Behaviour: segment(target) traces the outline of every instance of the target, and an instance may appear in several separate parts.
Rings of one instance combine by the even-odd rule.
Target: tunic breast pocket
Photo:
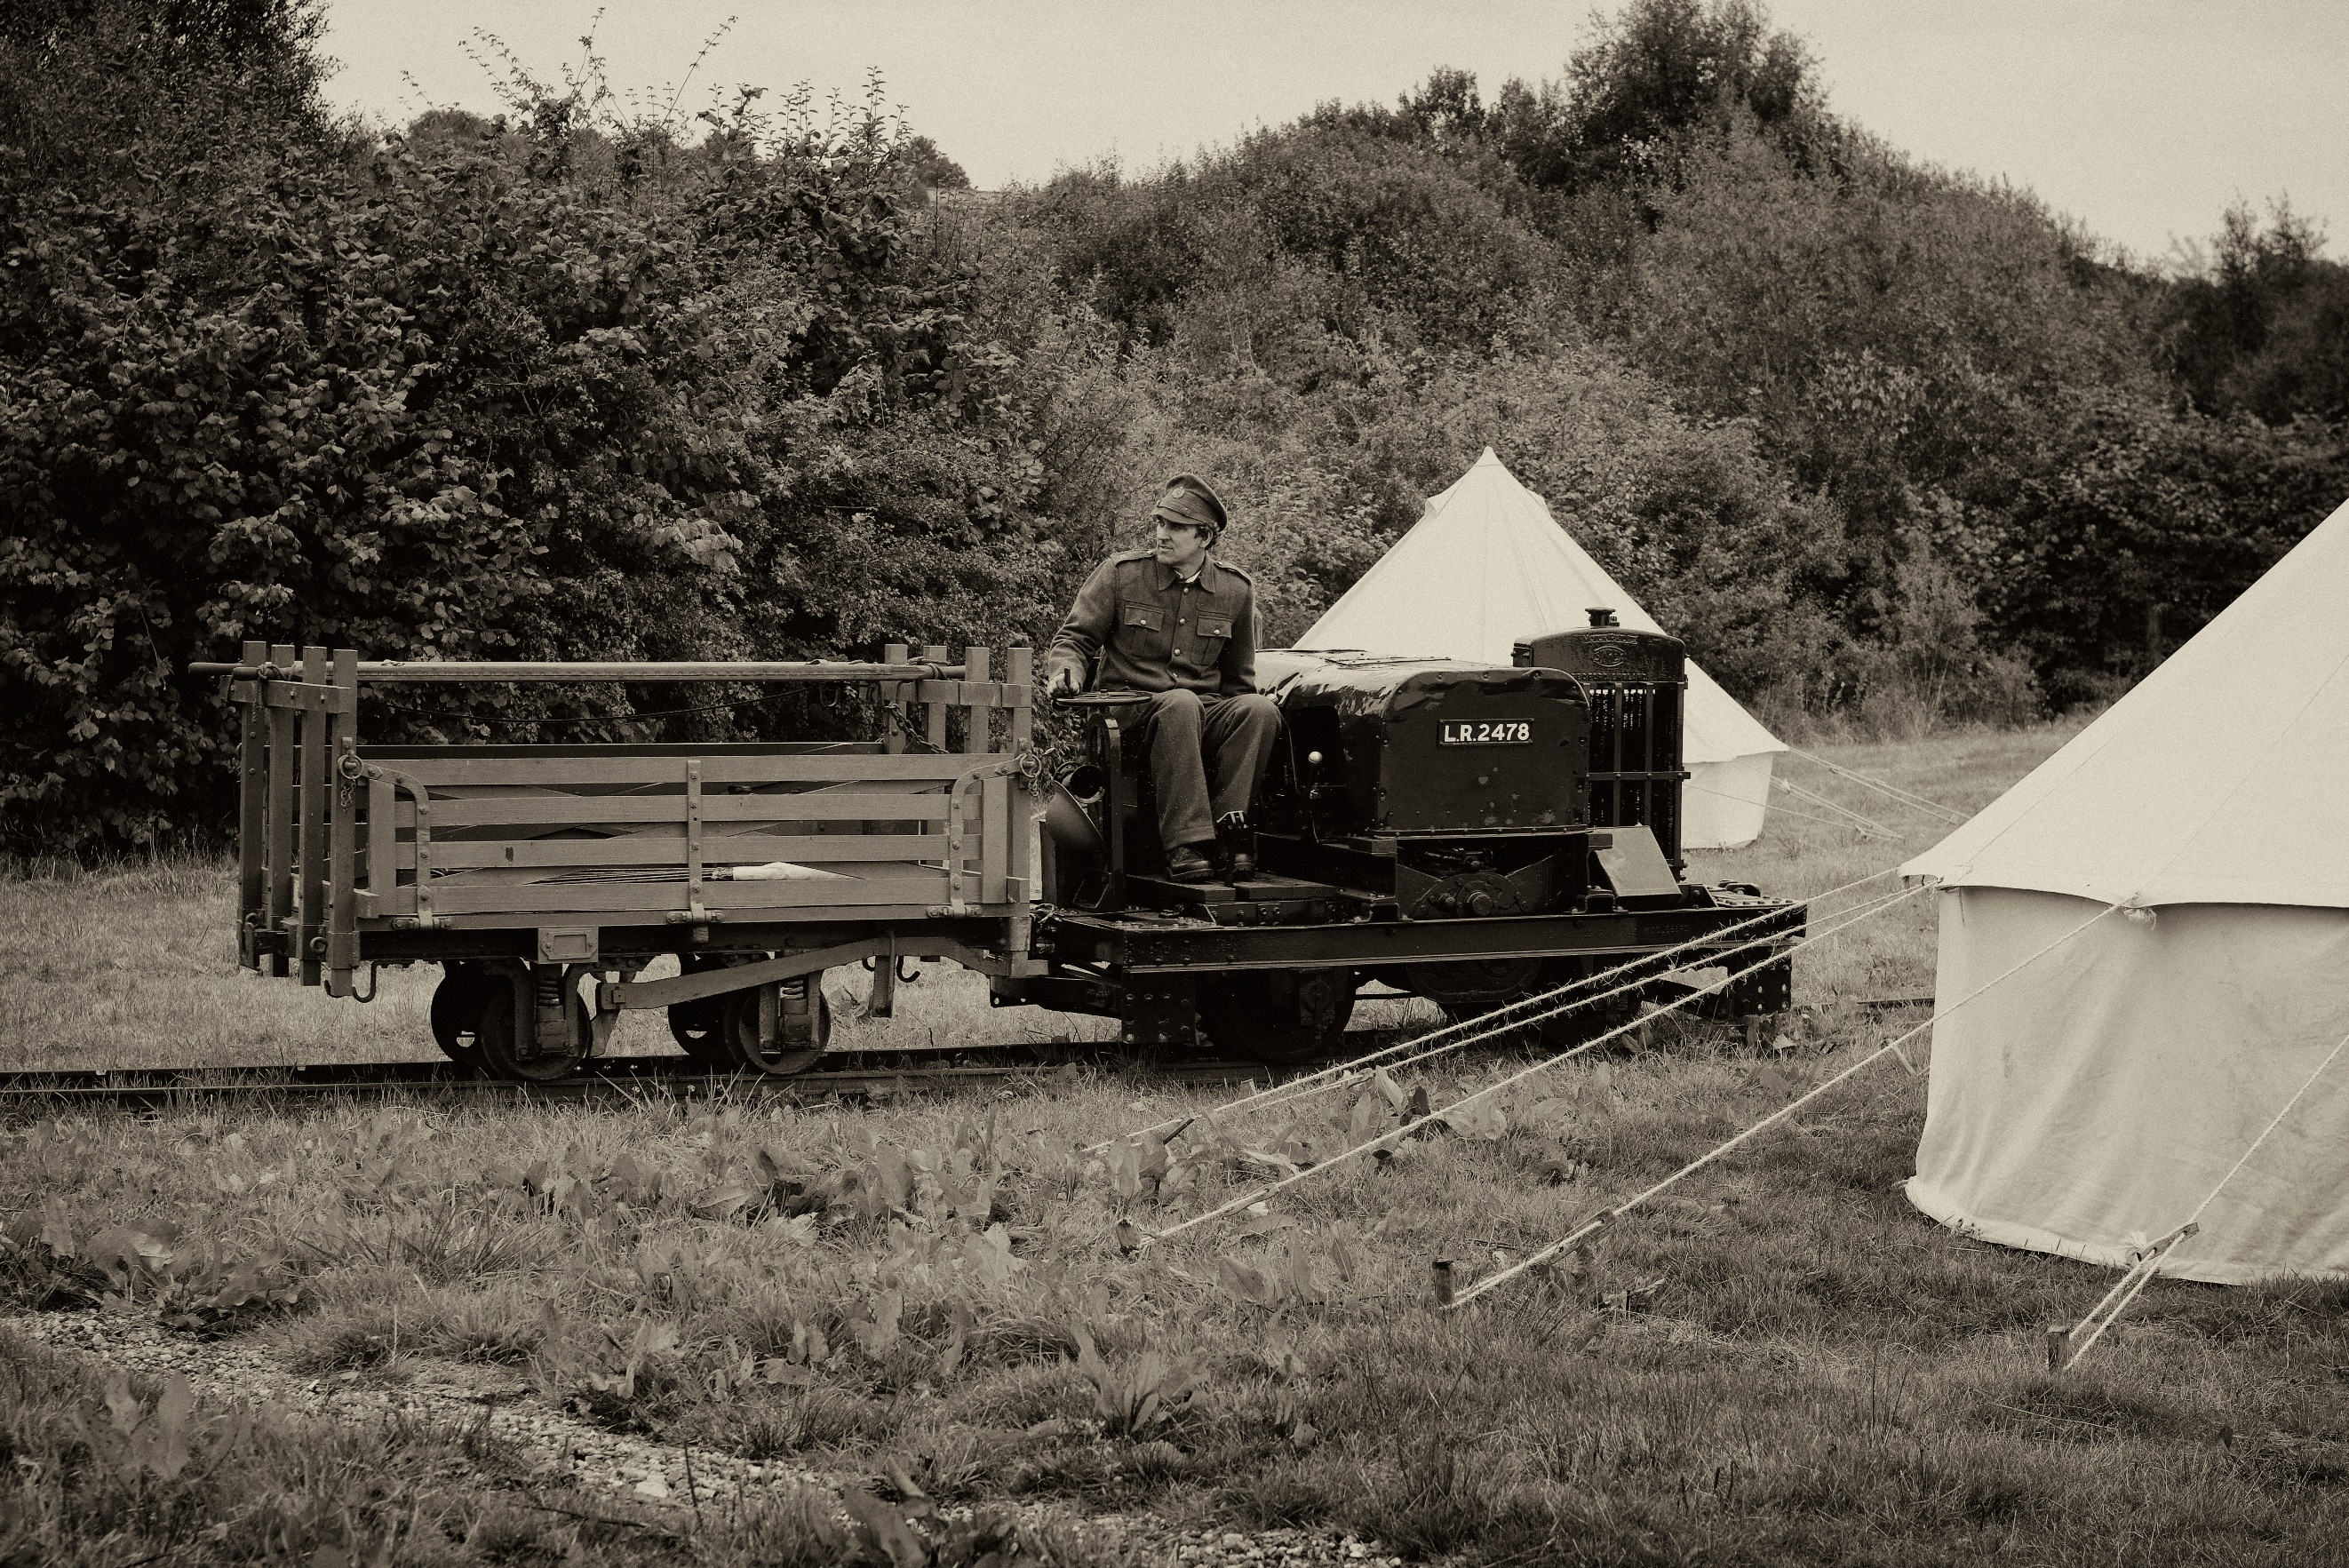
[[[1171,652],[1169,630],[1171,616],[1164,607],[1145,603],[1125,602],[1119,605],[1116,638],[1121,648],[1133,655],[1159,659],[1164,659]]]
[[[1206,651],[1211,657],[1222,643],[1232,635],[1235,622],[1232,614],[1201,614],[1196,619],[1196,634],[1202,643],[1207,645]]]

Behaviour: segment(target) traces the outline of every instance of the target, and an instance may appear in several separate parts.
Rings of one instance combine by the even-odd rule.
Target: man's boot
[[[1257,872],[1253,853],[1253,836],[1244,812],[1229,812],[1217,820],[1219,858],[1225,879],[1235,883],[1253,880]]]
[[[1216,868],[1196,845],[1183,845],[1171,848],[1166,854],[1166,877],[1178,883],[1192,884],[1205,883],[1215,879]]]

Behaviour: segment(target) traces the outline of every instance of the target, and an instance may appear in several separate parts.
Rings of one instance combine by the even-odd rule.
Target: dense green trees
[[[153,43],[136,5],[96,6],[75,29],[5,43],[10,122],[47,128],[0,166],[0,490],[10,522],[0,550],[0,799],[12,838],[122,842],[201,823],[219,810],[223,716],[216,696],[178,672],[248,637],[357,645],[387,656],[766,655],[828,650],[915,624],[967,635],[1036,612],[1032,553],[997,547],[1021,535],[1031,460],[986,432],[1009,355],[978,338],[964,307],[970,279],[927,251],[911,222],[905,141],[874,116],[829,128],[748,95],[689,149],[656,126],[589,128],[579,98],[538,100],[517,124],[438,123],[378,143],[337,130],[305,91],[252,95],[255,77],[295,81],[301,31],[221,28],[213,49]],[[489,711],[380,714],[373,727],[502,723],[577,707],[580,693],[484,694]]]
[[[1775,707],[1905,707],[2001,716],[2107,695],[2191,631],[2349,492],[2338,415],[2349,351],[2349,296],[2305,225],[2282,212],[2268,233],[2232,214],[2209,275],[2168,280],[2129,264],[2015,191],[1922,168],[1826,110],[1808,54],[1745,0],[1631,0],[1547,83],[1506,82],[1489,104],[1467,74],[1441,68],[1392,108],[1327,106],[1292,125],[1138,181],[1108,169],[1068,175],[1015,201],[1012,220],[1047,236],[1060,282],[1118,327],[1132,364],[1166,363],[1155,407],[1174,422],[1228,438],[1233,406],[1254,412],[1253,444],[1329,477],[1317,525],[1347,542],[1328,562],[1274,552],[1302,576],[1287,602],[1312,608],[1489,438],[1594,547],[1741,695]],[[1641,388],[1629,425],[1540,412],[1566,384]],[[1597,505],[1575,478],[1595,441],[1637,460],[1602,465],[1618,488]],[[1702,435],[1708,460],[1679,469],[1663,454]],[[1440,420],[1408,413],[1426,387],[1446,402]],[[2130,570],[2097,574],[2105,546],[2129,552]]]
[[[2279,202],[2263,233],[2249,207],[2240,204],[2227,211],[2208,273],[2180,279],[2172,289],[2166,320],[2177,374],[2199,408],[2218,414],[2243,410],[2271,425],[2307,414],[2335,421],[2349,417],[2349,268],[2321,258],[2322,236],[2315,225]]]
[[[1077,577],[1132,531],[1151,481],[1176,466],[1213,472],[1236,505],[1229,552],[1257,571],[1272,642],[1298,634],[1489,442],[1738,694],[1777,708],[2004,717],[2110,693],[2197,626],[2349,491],[2343,438],[2349,287],[2300,219],[2231,213],[2207,271],[2168,279],[2127,265],[2018,193],[1921,169],[1828,112],[1809,56],[1746,0],[1630,0],[1550,81],[1499,88],[1441,68],[1392,107],[1332,105],[1220,151],[1137,176],[1107,165],[983,200],[939,149],[873,110],[833,119],[752,92],[691,122],[614,119],[592,80],[554,91],[516,72],[503,118],[437,111],[393,136],[338,125],[317,98],[316,15],[302,0],[42,0],[0,16],[0,839],[86,849],[212,829],[226,800],[225,712],[181,667],[247,638],[356,645],[378,656],[802,655],[1047,634]],[[533,689],[370,709],[371,733],[633,735],[589,717],[661,695]],[[667,721],[705,734],[832,723],[823,711],[761,704]]]

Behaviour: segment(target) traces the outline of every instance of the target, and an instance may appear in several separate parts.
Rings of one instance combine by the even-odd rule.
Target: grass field
[[[1441,1255],[1471,1276],[1527,1253],[1851,1062],[1888,1027],[1850,1000],[1930,990],[1930,912],[1924,896],[1801,955],[1797,1000],[1816,1011],[1783,1059],[1709,1026],[1660,1024],[1649,1052],[1568,1064],[1500,1097],[1504,1116],[1309,1179],[1257,1212],[1133,1250],[1134,1237],[1394,1121],[1373,1093],[1192,1127],[1168,1148],[1093,1159],[1078,1150],[1113,1131],[1207,1108],[1209,1098],[1137,1073],[1057,1072],[1002,1096],[815,1110],[350,1108],[23,1124],[0,1146],[0,1206],[17,1217],[0,1280],[20,1309],[117,1291],[90,1261],[107,1227],[180,1236],[118,1270],[139,1310],[242,1338],[300,1371],[397,1381],[427,1358],[511,1364],[557,1401],[707,1450],[795,1459],[843,1478],[898,1473],[956,1502],[1054,1499],[1081,1512],[1147,1511],[1236,1528],[1334,1521],[1413,1555],[1484,1563],[2311,1563],[2349,1560],[2349,1295],[2337,1287],[2156,1285],[2078,1371],[2046,1375],[2040,1330],[2085,1312],[2110,1276],[2077,1264],[1976,1244],[1927,1222],[1899,1194],[1922,1120],[1924,1082],[1885,1064],[1606,1233],[1603,1244],[1448,1315],[1429,1309],[1429,1264]],[[6,1550],[90,1563],[266,1557],[243,1532],[181,1537],[170,1522],[272,1513],[306,1551],[381,1540],[398,1561],[821,1561],[805,1524],[759,1512],[585,1539],[558,1516],[515,1512],[500,1464],[434,1437],[384,1453],[353,1437],[238,1436],[242,1476],[130,1482],[71,1459],[74,1422],[104,1423],[102,1389],[71,1365],[16,1347],[0,1414],[19,1464],[0,1477]],[[418,976],[367,1009],[234,974],[221,870],[171,866],[0,884],[11,1006],[0,1067],[173,1060],[375,1059],[428,1052]],[[1695,867],[1797,894],[1846,883],[1929,845],[1940,829],[1793,758],[1786,775],[1902,832],[1898,844],[1782,816],[1761,845]],[[2064,738],[2043,730],[1831,750],[1834,758],[1967,810],[1979,807]],[[1050,1015],[985,1014],[966,985],[937,977],[901,995],[901,1030],[1070,1029]],[[1526,1063],[1493,1053],[1401,1078],[1438,1103]]]

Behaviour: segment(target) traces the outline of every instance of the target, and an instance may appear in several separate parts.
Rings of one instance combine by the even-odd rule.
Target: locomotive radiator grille
[[[1682,686],[1602,683],[1585,680],[1590,706],[1589,796],[1591,827],[1648,825],[1669,861],[1677,866],[1681,860],[1680,792],[1684,777],[1680,754]]]

